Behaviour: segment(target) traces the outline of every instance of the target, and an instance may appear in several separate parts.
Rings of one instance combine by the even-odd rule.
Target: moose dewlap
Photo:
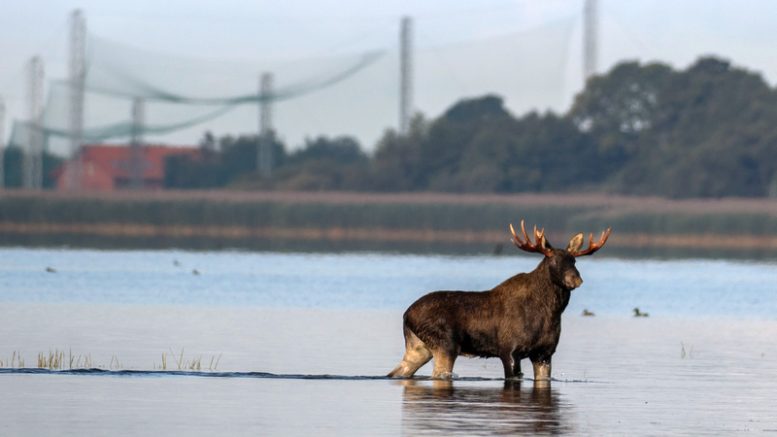
[[[569,302],[571,291],[581,286],[583,281],[575,265],[575,257],[593,254],[605,244],[611,232],[608,227],[596,244],[590,234],[588,248],[581,250],[584,238],[582,233],[574,235],[565,249],[554,249],[546,239],[543,230],[534,229],[534,241],[529,237],[521,220],[522,237],[510,226],[513,243],[522,250],[544,254],[544,258],[533,271],[515,275],[488,291],[475,292],[459,291],[436,291],[423,296],[411,305],[404,314],[403,325],[406,350],[401,363],[387,375],[393,377],[410,377],[429,360],[434,359],[432,378],[444,379],[451,378],[455,360],[460,355],[482,357],[497,357],[503,362],[505,379],[521,377],[520,361],[528,357],[533,364],[535,381],[549,381],[551,373],[551,359],[559,341],[561,326],[561,315]]]

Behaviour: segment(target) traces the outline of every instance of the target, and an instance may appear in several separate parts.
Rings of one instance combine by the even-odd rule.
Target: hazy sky
[[[228,61],[251,67],[272,60],[276,62],[340,56],[376,49],[396,50],[399,17],[406,15],[414,17],[421,65],[426,59],[424,53],[439,53],[444,62],[428,62],[418,68],[416,107],[432,118],[459,97],[481,93],[492,88],[501,94],[503,77],[449,60],[457,45],[481,42],[488,44],[492,39],[514,34],[537,38],[544,34],[530,31],[561,23],[570,40],[561,53],[505,65],[512,69],[544,62],[560,70],[557,90],[542,91],[549,98],[544,102],[528,96],[524,101],[505,90],[508,107],[518,113],[537,107],[564,111],[580,86],[580,44],[582,0],[437,0],[366,2],[362,0],[212,1],[175,0],[164,2],[144,0],[123,1],[5,0],[0,15],[0,91],[7,107],[6,132],[12,118],[25,118],[24,64],[34,53],[44,58],[47,78],[65,77],[67,55],[68,15],[75,7],[84,10],[90,34],[154,52],[213,61]],[[771,84],[777,83],[777,57],[774,52],[777,40],[777,2],[768,0],[676,0],[600,0],[600,72],[622,59],[660,60],[682,68],[702,54],[717,54],[764,75]],[[381,105],[379,112],[365,106],[361,112],[374,119],[349,125],[327,118],[338,111],[330,108],[317,113],[315,100],[298,105],[282,103],[275,108],[280,134],[295,148],[306,135],[355,133],[369,150],[384,127],[396,126],[395,80],[362,79],[361,87],[373,82],[378,89],[355,89],[359,82],[342,86],[342,92],[328,91],[327,98],[338,100],[339,106]],[[180,143],[194,143],[206,128],[218,134],[252,132],[255,128],[255,112],[230,121],[217,121],[159,140]],[[489,52],[471,44],[468,49],[481,51],[478,63],[488,63]],[[358,100],[369,93],[386,94],[387,99]],[[436,74],[448,78],[447,84],[424,81]],[[471,86],[471,77],[482,77],[481,85]],[[435,95],[428,88],[439,86]]]

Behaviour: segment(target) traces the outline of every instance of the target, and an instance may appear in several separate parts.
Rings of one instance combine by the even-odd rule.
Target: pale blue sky
[[[490,90],[501,92],[500,77],[484,72],[482,83],[472,85],[481,65],[465,66],[445,58],[456,44],[482,41],[561,23],[570,35],[563,53],[548,54],[548,59],[525,59],[526,68],[545,62],[562,70],[554,90],[537,90],[549,97],[545,100],[504,91],[509,107],[518,114],[535,107],[565,110],[580,85],[580,29],[582,0],[438,0],[366,2],[362,0],[223,1],[211,2],[176,0],[164,2],[144,0],[123,1],[5,0],[0,15],[0,91],[9,112],[5,120],[24,117],[24,63],[34,54],[40,54],[46,63],[47,78],[64,77],[67,55],[68,15],[75,7],[84,10],[89,31],[97,36],[156,52],[214,61],[227,60],[251,66],[271,60],[284,61],[358,53],[370,49],[396,49],[398,22],[402,15],[414,16],[421,64],[441,53],[439,60],[422,67],[416,82],[418,110],[434,117],[457,98]],[[777,34],[777,2],[765,0],[715,1],[600,0],[600,72],[622,59],[660,60],[682,68],[702,54],[717,54],[764,75],[773,85],[777,80],[777,56],[773,55]],[[280,133],[293,147],[308,135],[355,133],[369,149],[384,127],[396,126],[396,109],[391,99],[358,100],[366,93],[376,92],[394,96],[395,80],[371,79],[378,89],[367,91],[343,85],[341,96],[331,91],[341,106],[378,105],[386,107],[371,113],[372,120],[339,123],[333,118],[337,108],[318,113],[312,100],[302,109],[280,103],[276,109]],[[179,143],[195,143],[202,131],[209,128],[220,134],[250,132],[255,128],[255,115],[247,114],[241,119],[215,121],[196,129],[158,140]],[[437,75],[448,78],[446,84],[419,80]],[[440,87],[439,94],[431,93],[429,87]],[[389,73],[364,73],[382,77]],[[543,37],[535,32],[526,38]]]

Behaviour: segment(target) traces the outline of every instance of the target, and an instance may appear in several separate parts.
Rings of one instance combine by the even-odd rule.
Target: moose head
[[[513,243],[519,248],[525,251],[540,253],[546,256],[542,263],[547,265],[552,282],[562,287],[571,290],[579,287],[583,281],[575,265],[575,258],[593,254],[605,244],[611,233],[611,228],[603,231],[598,242],[594,244],[593,233],[589,234],[589,247],[581,251],[584,239],[584,233],[579,233],[572,237],[565,249],[556,249],[546,240],[544,228],[539,230],[535,226],[533,230],[534,243],[526,232],[524,220],[520,221],[522,237],[517,234],[511,223],[510,228]]]

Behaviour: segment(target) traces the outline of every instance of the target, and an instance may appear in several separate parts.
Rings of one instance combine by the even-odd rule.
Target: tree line
[[[257,137],[251,136],[214,138],[208,134],[203,141],[203,159],[173,158],[168,162],[168,186],[177,188],[232,187],[290,190],[422,191],[511,193],[532,192],[604,192],[677,198],[741,196],[746,197],[777,197],[777,90],[769,86],[761,76],[718,58],[704,57],[682,71],[660,63],[623,62],[605,74],[591,78],[565,114],[531,112],[518,118],[507,111],[500,96],[490,95],[459,101],[437,118],[429,120],[417,114],[407,135],[388,129],[369,156],[355,139],[348,136],[309,138],[301,149],[291,152],[275,137],[261,139],[272,143],[276,171],[272,178],[263,179],[255,173]]]
[[[303,190],[483,192],[492,193],[601,192],[678,198],[701,197],[777,197],[777,90],[766,83],[762,76],[715,57],[703,57],[682,71],[661,63],[622,62],[605,74],[591,77],[568,111],[562,114],[532,112],[519,117],[510,113],[499,96],[489,95],[459,101],[434,120],[416,114],[406,135],[389,129],[381,137],[369,155],[355,138],[347,136],[309,138],[294,152],[276,136],[226,136],[218,138],[207,132],[200,142],[200,157],[174,157],[167,159],[165,184],[168,188],[187,189],[227,187],[244,189]],[[271,178],[260,177],[256,170],[258,140],[271,146],[274,172]],[[7,157],[6,165],[18,158]]]

